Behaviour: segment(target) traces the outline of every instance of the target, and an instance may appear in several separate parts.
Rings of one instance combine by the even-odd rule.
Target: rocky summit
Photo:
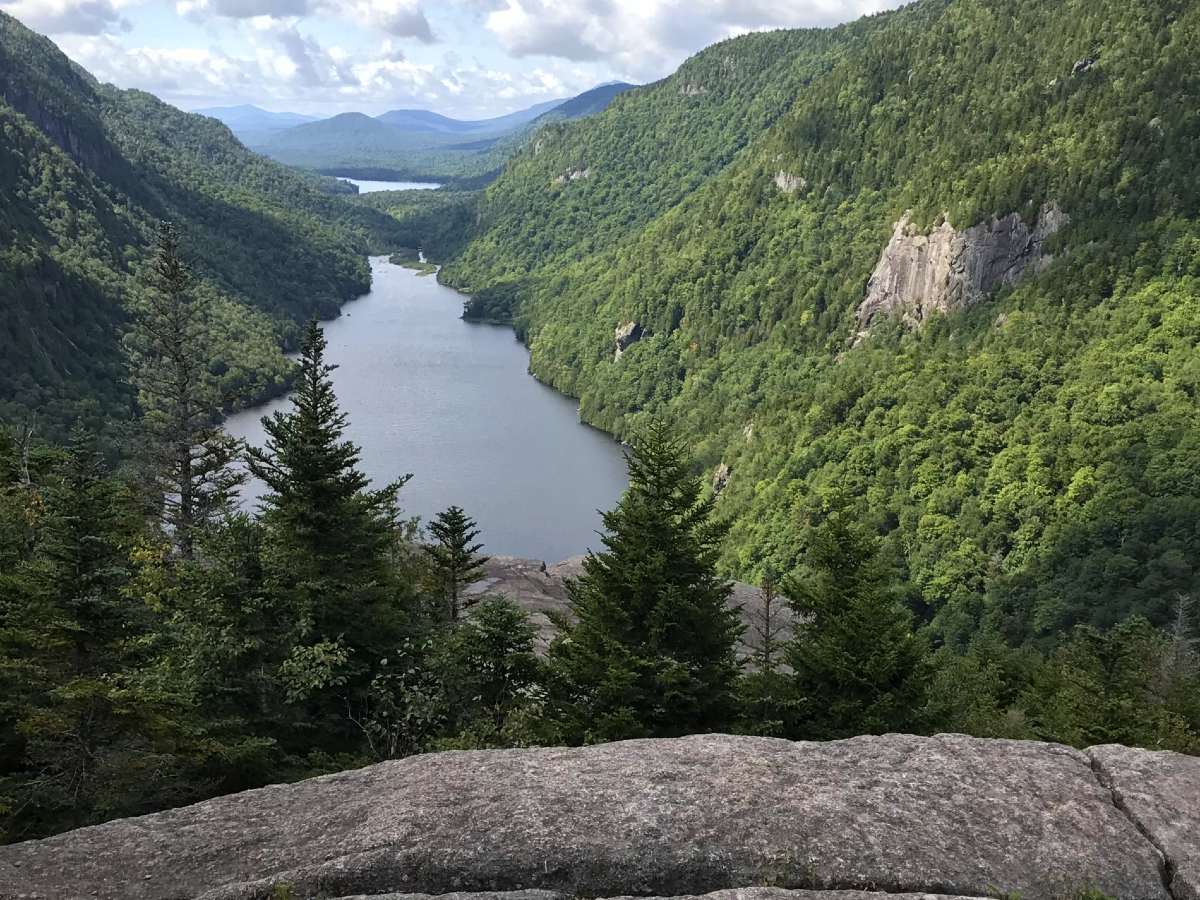
[[[827,744],[705,734],[675,739],[637,740],[589,747],[439,753],[407,758],[293,784],[267,787],[179,809],[0,848],[0,898],[40,900],[260,900],[273,898],[506,897],[516,900],[557,900],[561,897],[712,896],[718,900],[838,900],[886,894],[1057,900],[1101,896],[1134,900],[1196,900],[1200,892],[1200,759],[1105,745],[1082,752],[1055,744],[938,736],[872,735]]]

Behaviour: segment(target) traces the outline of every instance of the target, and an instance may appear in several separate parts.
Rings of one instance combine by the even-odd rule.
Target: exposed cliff
[[[907,325],[918,326],[932,314],[967,308],[1002,286],[1016,284],[1023,276],[1048,264],[1053,258],[1044,250],[1045,242],[1070,220],[1054,202],[1042,206],[1035,224],[1028,224],[1016,213],[962,230],[956,230],[947,219],[926,235],[913,228],[908,213],[898,221],[869,282],[866,297],[856,312],[860,339],[879,318],[898,315]]]
[[[849,898],[837,890],[1057,900],[1096,890],[1110,897],[1167,900],[1200,897],[1200,759],[1109,746],[1080,752],[1059,745],[975,739],[951,735],[926,738],[894,735],[818,743],[710,735],[586,747],[442,753],[410,758],[289,785],[268,787],[138,819],[125,820],[0,849],[0,898],[124,900],[254,900],[463,892],[523,892],[509,897],[533,900],[535,890],[570,896],[687,895],[764,886],[775,890],[719,895],[723,898]]]

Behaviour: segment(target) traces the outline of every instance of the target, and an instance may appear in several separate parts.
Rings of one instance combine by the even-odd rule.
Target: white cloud
[[[428,43],[434,42],[434,35],[419,0],[176,0],[175,7],[178,14],[198,22],[213,18],[240,20],[264,19],[283,21],[314,15],[326,15],[354,22],[397,37],[409,37]]]
[[[486,25],[510,54],[517,56],[545,55],[576,61],[604,60],[635,77],[646,79],[661,77],[676,67],[683,57],[719,40],[753,30],[786,27],[807,27],[833,24],[900,5],[901,0],[582,0],[571,5],[551,0],[485,0]],[[478,8],[480,0],[462,0]]]
[[[472,64],[419,63],[408,59],[394,39],[386,39],[371,53],[352,52],[337,46],[327,48],[300,32],[295,23],[264,19],[245,31],[253,49],[239,56],[217,48],[166,49],[147,47],[127,47],[110,35],[60,38],[62,49],[103,81],[144,89],[185,108],[241,102],[309,111],[332,112],[348,109],[375,112],[404,107],[424,107],[466,117],[490,115],[581,92],[595,85],[594,74],[555,62],[515,72]]]
[[[0,0],[0,9],[12,15],[34,30],[44,33],[94,35],[109,32],[129,30],[130,24],[120,11],[128,4],[118,0]]]

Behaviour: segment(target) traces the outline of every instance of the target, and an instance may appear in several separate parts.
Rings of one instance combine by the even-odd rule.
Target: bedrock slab
[[[692,895],[673,898],[669,900],[980,900],[980,898],[954,897],[924,893],[887,894],[876,892],[852,891],[816,891],[759,887],[751,888],[722,890],[702,895]],[[527,891],[523,892],[492,892],[456,893],[441,895],[390,893],[382,895],[360,895],[342,898],[337,900],[577,900],[572,895],[545,891]],[[602,898],[602,900],[668,900],[668,898],[627,896],[616,898]]]
[[[928,738],[894,735],[821,743],[712,735],[592,746],[431,754],[215,799],[185,808],[70,832],[53,838],[0,848],[0,898],[269,900],[283,883],[299,898],[367,894],[545,890],[591,897],[694,895],[749,886],[998,897],[1018,892],[1023,900],[1060,900],[1092,888],[1117,899],[1167,899],[1158,852],[1115,804],[1083,753],[1058,745],[943,736]]]
[[[1090,747],[1087,752],[1102,783],[1110,787],[1117,805],[1125,811],[1139,828],[1163,853],[1171,891],[1176,900],[1200,900],[1200,758],[1167,752],[1155,752],[1133,749],[1118,745]]]

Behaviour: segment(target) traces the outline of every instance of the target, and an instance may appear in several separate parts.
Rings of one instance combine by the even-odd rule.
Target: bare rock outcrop
[[[931,738],[891,735],[818,743],[762,738],[705,735],[584,747],[436,753],[294,783],[245,792],[180,809],[70,832],[53,838],[0,848],[0,898],[35,900],[264,900],[284,894],[301,900],[358,895],[523,892],[512,900],[545,900],[529,890],[599,898],[638,896],[682,897],[757,887],[804,891],[863,891],[1058,900],[1092,890],[1119,900],[1169,900],[1159,852],[1100,783],[1086,754],[1058,745],[944,735]],[[1143,821],[1170,820],[1155,790],[1145,790]],[[715,900],[785,900],[782,894],[720,893]],[[1194,852],[1198,834],[1181,829],[1174,853]],[[1130,778],[1155,777],[1152,759]]]
[[[804,190],[807,186],[807,180],[800,176],[780,169],[774,177],[773,182],[780,191],[787,194],[792,194]]]
[[[614,331],[615,359],[619,360],[622,354],[631,346],[644,336],[644,330],[641,324],[633,321],[629,321],[618,326]]]
[[[859,340],[881,318],[898,316],[909,326],[918,327],[931,315],[966,308],[1000,287],[1017,283],[1027,272],[1040,270],[1053,259],[1045,252],[1044,243],[1070,220],[1054,202],[1043,206],[1034,225],[1029,225],[1016,213],[959,231],[946,220],[927,235],[914,230],[907,214],[899,220],[868,284],[866,297],[857,310]]]
[[[483,577],[464,591],[468,616],[478,599],[486,595],[497,595],[509,598],[527,612],[537,632],[538,651],[543,653],[557,632],[554,618],[571,616],[565,581],[582,575],[584,556],[579,556],[551,565],[538,560],[499,556],[490,559],[485,565]],[[729,602],[730,607],[738,611],[746,628],[737,652],[741,658],[751,657],[762,643],[762,629],[765,612],[762,591],[751,584],[735,582]],[[778,642],[787,640],[792,636],[793,614],[782,600],[777,600],[771,613],[772,639]]]
[[[1100,779],[1112,792],[1114,801],[1163,854],[1169,886],[1174,900],[1200,900],[1200,758],[1167,752],[1152,752],[1115,745],[1092,747],[1087,752]]]
[[[565,185],[571,182],[582,180],[586,180],[591,177],[592,171],[590,167],[574,167],[556,177],[553,181],[557,185]]]

